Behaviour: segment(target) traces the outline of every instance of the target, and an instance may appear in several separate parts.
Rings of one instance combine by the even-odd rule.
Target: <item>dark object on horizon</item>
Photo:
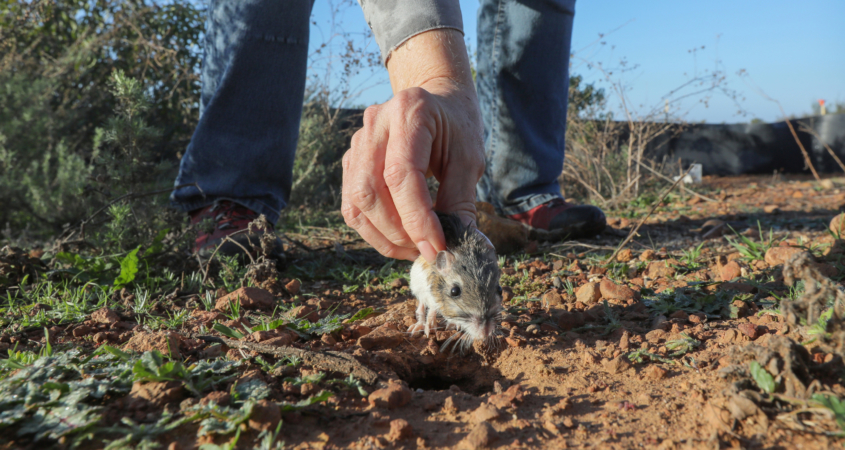
[[[681,158],[684,168],[691,163],[702,163],[704,175],[726,175],[771,173],[775,171],[786,173],[811,173],[805,165],[803,156],[785,121],[775,123],[741,124],[724,125],[720,124],[690,124],[683,126],[680,132],[666,134],[648,144],[645,153],[652,161],[677,161]],[[834,173],[843,171],[825,148],[825,142],[841,160],[845,160],[845,113],[790,120],[818,173]],[[627,142],[627,133],[623,130],[619,142]],[[805,132],[804,127],[814,131],[818,138],[811,133]],[[627,129],[624,123],[620,128]]]

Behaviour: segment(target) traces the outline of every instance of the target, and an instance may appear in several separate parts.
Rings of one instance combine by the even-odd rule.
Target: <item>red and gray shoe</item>
[[[189,213],[191,224],[198,225],[198,236],[195,241],[194,251],[204,262],[217,250],[217,255],[228,256],[237,256],[243,263],[249,260],[245,253],[244,248],[254,256],[261,251],[261,237],[268,232],[274,234],[274,247],[271,255],[278,260],[284,260],[283,246],[281,240],[275,236],[272,224],[268,224],[270,230],[260,229],[250,233],[248,229],[249,224],[259,218],[259,214],[246,207],[231,201],[219,201],[214,204],[201,209],[195,210]],[[202,225],[203,220],[208,223]],[[229,236],[229,240],[224,239]]]
[[[593,237],[601,233],[606,228],[606,217],[600,208],[590,205],[575,205],[567,203],[562,199],[558,198],[542,204],[528,211],[506,217],[521,222],[529,227],[531,239],[545,241],[549,240],[572,239],[587,237]]]

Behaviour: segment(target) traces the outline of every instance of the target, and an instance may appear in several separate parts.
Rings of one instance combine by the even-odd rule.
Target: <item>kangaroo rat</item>
[[[419,303],[416,313],[417,323],[408,330],[414,332],[423,327],[426,337],[436,325],[438,312],[446,323],[455,327],[463,333],[463,346],[469,346],[473,340],[491,340],[497,332],[496,325],[502,310],[502,289],[499,284],[500,274],[495,250],[488,238],[475,228],[464,226],[458,216],[437,212],[445,236],[447,250],[438,252],[434,264],[430,264],[420,256],[413,264],[410,277],[410,290]]]

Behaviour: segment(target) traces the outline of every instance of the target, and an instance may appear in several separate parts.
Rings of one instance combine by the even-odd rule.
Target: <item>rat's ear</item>
[[[449,251],[441,251],[437,253],[435,261],[435,268],[441,275],[445,275],[449,273],[455,260],[455,257],[453,253]]]

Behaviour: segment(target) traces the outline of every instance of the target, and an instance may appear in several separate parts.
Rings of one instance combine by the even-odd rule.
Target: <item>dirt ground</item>
[[[606,259],[644,215],[648,205],[625,217],[609,217],[610,228],[599,237],[572,242],[529,242],[530,252],[502,258],[505,310],[498,347],[475,346],[464,354],[442,345],[455,331],[437,330],[430,338],[408,335],[416,304],[403,277],[387,276],[378,270],[385,262],[346,231],[317,228],[292,236],[291,257],[278,276],[252,287],[215,293],[215,309],[205,311],[197,294],[176,292],[153,311],[161,315],[186,310],[190,318],[173,329],[150,330],[132,313],[133,294],[127,291],[115,297],[119,306],[96,311],[84,322],[50,327],[54,346],[92,350],[105,344],[125,350],[175,352],[186,365],[217,358],[241,361],[235,378],[193,394],[172,381],[135,383],[127,396],[104,396],[102,425],[117,424],[125,416],[138,423],[154,424],[166,410],[180,417],[197,404],[235,405],[233,384],[257,383],[270,389],[239,428],[237,448],[252,448],[260,432],[282,423],[278,437],[289,448],[660,448],[749,448],[820,449],[843,447],[845,439],[831,409],[819,406],[819,395],[845,399],[845,371],[836,326],[812,328],[820,312],[832,307],[845,278],[844,250],[828,225],[845,207],[845,181],[744,177],[705,178],[701,196],[674,194],[640,227],[638,234],[612,262]],[[259,323],[276,318],[319,320],[333,314],[354,314],[369,307],[376,313],[309,340],[285,327],[248,333]],[[197,436],[198,422],[188,422],[154,438],[165,449],[189,449],[232,441],[233,433]],[[44,340],[42,328],[21,331],[8,326],[0,337],[0,351],[12,348],[17,341],[36,350]],[[372,269],[364,286],[329,274],[329,269],[344,264]],[[40,448],[44,441],[12,437],[10,429],[0,429],[0,448]],[[326,391],[335,394],[324,401],[279,412],[274,403],[295,404]],[[247,336],[239,340],[211,328],[216,321]],[[327,381],[347,378],[351,372],[365,392]],[[240,299],[240,320],[226,315],[234,298]],[[820,309],[805,308],[810,296],[826,297]],[[299,364],[277,366],[283,355],[300,355]],[[109,440],[83,441],[82,448],[103,448]],[[410,266],[402,262],[390,269],[405,274]]]

